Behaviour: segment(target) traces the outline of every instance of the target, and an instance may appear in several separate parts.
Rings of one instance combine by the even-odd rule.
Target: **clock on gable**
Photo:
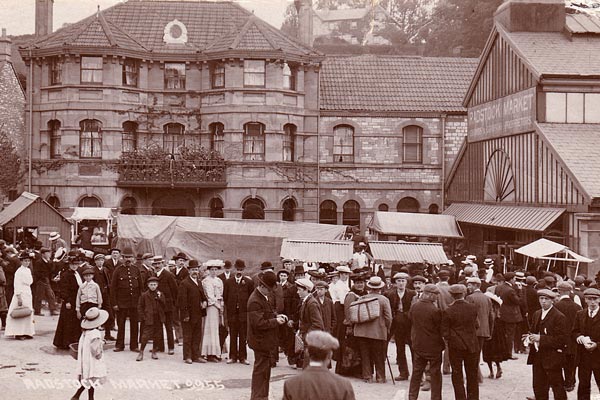
[[[188,39],[187,29],[185,25],[181,21],[174,19],[165,26],[164,31],[163,39],[165,43],[170,44],[183,44],[187,43]]]

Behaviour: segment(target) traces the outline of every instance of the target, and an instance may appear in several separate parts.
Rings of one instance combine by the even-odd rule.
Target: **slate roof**
[[[323,62],[320,76],[321,82],[321,110],[424,112],[467,112],[462,105],[462,100],[468,88],[477,65],[477,59],[459,58],[438,58],[368,55],[351,57],[337,56],[327,57]]]
[[[557,154],[586,192],[591,198],[600,197],[600,145],[600,125],[592,124],[564,124],[538,123],[539,130],[543,136],[549,143]]]
[[[34,43],[33,49],[46,49],[61,48],[65,46],[82,47],[117,47],[129,50],[151,52],[156,54],[167,53],[184,53],[194,54],[209,49],[213,52],[236,50],[274,51],[299,56],[320,54],[287,36],[278,30],[235,3],[229,2],[131,0],[106,9],[72,25],[62,28]],[[187,44],[167,44],[163,41],[164,29],[167,24],[176,19],[187,27],[188,39]]]

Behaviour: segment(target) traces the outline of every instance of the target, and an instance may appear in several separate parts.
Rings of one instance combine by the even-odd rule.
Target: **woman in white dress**
[[[5,332],[5,336],[14,336],[17,340],[31,339],[35,333],[33,318],[33,307],[31,286],[33,279],[31,270],[32,256],[27,252],[23,252],[18,256],[21,261],[21,265],[16,271],[14,277],[14,293],[8,311]],[[14,309],[21,306],[25,306],[32,311],[29,316],[18,318],[12,318],[11,315]]]
[[[218,362],[220,358],[222,349],[221,350],[219,335],[219,325],[223,323],[223,312],[224,308],[223,295],[224,288],[222,280],[217,277],[218,270],[225,264],[220,260],[209,260],[205,264],[210,274],[202,281],[202,285],[208,300],[207,314],[205,319],[201,353],[210,362]]]

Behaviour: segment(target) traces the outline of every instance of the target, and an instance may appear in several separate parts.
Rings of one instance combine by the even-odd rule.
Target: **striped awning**
[[[457,203],[453,203],[442,213],[448,215],[454,215],[459,223],[469,224],[515,230],[543,232],[565,212],[565,209],[559,208],[532,207],[524,206],[513,206],[485,204]]]
[[[280,258],[308,262],[337,263],[346,263],[352,258],[353,252],[353,241],[320,241],[300,240],[284,239],[282,243],[280,254]]]
[[[425,262],[433,264],[442,264],[448,262],[448,257],[445,253],[442,244],[438,243],[404,242],[406,241],[370,241],[369,246],[373,256],[376,261],[387,261],[403,263],[421,263]]]

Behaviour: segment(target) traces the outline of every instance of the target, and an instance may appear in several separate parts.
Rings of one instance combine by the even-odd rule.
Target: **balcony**
[[[224,160],[219,159],[217,160],[200,160],[196,161],[186,160],[168,160],[160,161],[138,160],[120,160],[117,165],[118,175],[117,187],[150,187],[163,188],[167,187],[176,188],[218,188],[226,186],[226,169]]]

